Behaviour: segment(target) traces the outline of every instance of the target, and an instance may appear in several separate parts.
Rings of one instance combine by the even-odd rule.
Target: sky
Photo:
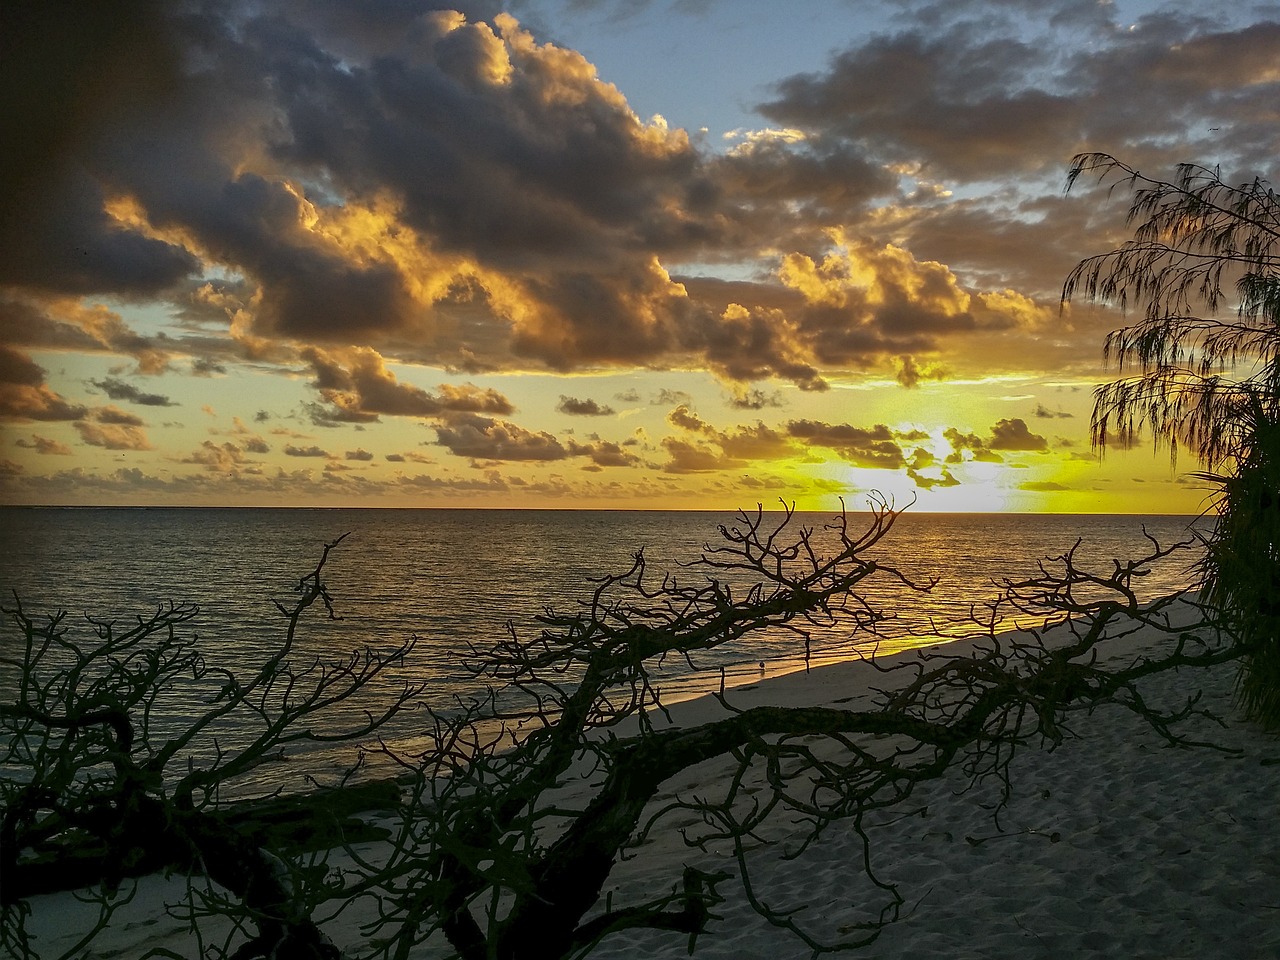
[[[100,4],[19,1],[1,13],[4,150],[0,172],[0,502],[12,504],[724,509],[786,501],[814,511],[862,504],[873,490],[923,511],[1198,513],[1207,503],[1192,462],[1140,438],[1132,450],[1091,448],[1093,388],[1118,373],[1103,362],[1103,338],[1126,320],[1111,304],[1060,301],[1063,281],[1076,262],[1125,240],[1126,193],[1084,180],[1064,191],[1071,156],[1102,150],[1155,177],[1186,160],[1219,169],[1230,182],[1272,177],[1280,143],[1280,5],[1075,0],[525,0],[436,3],[426,0],[186,0]]]

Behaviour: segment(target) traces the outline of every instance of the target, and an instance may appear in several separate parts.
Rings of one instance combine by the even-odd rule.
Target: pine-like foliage
[[[1085,174],[1132,192],[1127,221],[1134,237],[1110,251],[1081,260],[1063,285],[1064,303],[1078,294],[1128,310],[1142,310],[1142,319],[1110,333],[1103,354],[1123,376],[1097,388],[1091,426],[1095,447],[1130,443],[1144,425],[1158,445],[1166,443],[1175,462],[1179,449],[1187,449],[1204,462],[1207,471],[1195,475],[1216,485],[1217,525],[1208,542],[1204,571],[1204,593],[1233,617],[1253,652],[1243,660],[1239,697],[1247,716],[1280,730],[1280,200],[1268,182],[1259,178],[1235,186],[1224,181],[1218,170],[1182,163],[1171,180],[1152,179],[1108,154],[1091,153],[1075,156],[1068,173],[1068,189]]]

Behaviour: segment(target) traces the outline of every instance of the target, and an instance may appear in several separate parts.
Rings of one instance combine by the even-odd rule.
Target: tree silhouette
[[[123,625],[87,617],[92,636],[85,641],[72,634],[63,611],[43,619],[30,615],[19,602],[2,610],[18,641],[0,645],[0,664],[18,678],[12,701],[0,705],[0,945],[17,957],[37,956],[25,933],[26,898],[51,888],[98,884],[99,919],[69,955],[77,956],[129,897],[116,895],[127,879],[160,869],[207,877],[218,889],[188,887],[188,911],[202,956],[228,956],[226,944],[206,943],[197,917],[228,917],[242,942],[234,957],[338,957],[310,913],[330,893],[305,866],[263,848],[257,829],[263,823],[223,796],[246,773],[300,743],[359,740],[372,734],[421,693],[421,684],[405,685],[347,726],[314,724],[333,705],[357,699],[413,650],[412,640],[380,653],[369,649],[330,663],[300,655],[296,642],[304,613],[318,601],[335,616],[321,573],[334,543],[326,546],[315,569],[297,582],[295,602],[276,605],[283,619],[282,638],[259,667],[236,670],[210,663],[193,637],[182,632],[198,615],[198,607],[171,603]],[[341,804],[327,797],[314,802],[314,818],[322,827],[339,819]],[[289,820],[308,819],[293,805]]]
[[[923,590],[877,554],[900,513],[876,500],[864,528],[853,531],[843,513],[821,530],[801,526],[792,511],[741,513],[697,562],[654,576],[641,551],[628,571],[601,577],[577,610],[544,612],[541,630],[473,650],[474,697],[451,708],[415,710],[417,747],[380,746],[401,770],[396,816],[386,841],[371,846],[342,843],[343,859],[328,859],[248,834],[214,787],[280,741],[328,736],[314,711],[351,695],[412,649],[408,643],[386,658],[307,668],[280,657],[244,678],[208,670],[176,632],[190,611],[174,607],[121,633],[96,625],[112,654],[67,638],[60,616],[40,625],[17,607],[9,613],[25,639],[18,702],[0,710],[6,769],[25,768],[26,776],[1,780],[7,905],[0,917],[0,943],[21,959],[34,955],[26,931],[29,908],[7,880],[29,852],[78,834],[106,843],[113,856],[98,897],[104,925],[116,907],[112,889],[130,862],[190,876],[186,907],[200,957],[336,958],[326,922],[350,909],[361,939],[341,956],[407,960],[427,941],[445,941],[456,957],[525,960],[585,956],[605,937],[640,929],[667,931],[696,944],[731,884],[772,924],[788,929],[814,954],[865,945],[898,916],[904,897],[872,868],[873,820],[955,765],[974,783],[994,780],[1008,797],[1010,761],[1018,748],[1064,738],[1073,713],[1110,701],[1127,705],[1173,743],[1179,721],[1199,711],[1194,701],[1166,708],[1146,703],[1141,681],[1160,670],[1220,663],[1240,654],[1233,634],[1221,631],[1212,611],[1176,595],[1143,600],[1135,589],[1149,569],[1187,546],[1151,543],[1146,555],[1090,571],[1068,550],[950,626],[974,642],[969,649],[873,662],[881,691],[868,703],[738,706],[732,689],[718,692],[720,715],[698,724],[675,724],[659,687],[659,666],[670,660],[693,662],[759,631],[782,631],[806,648],[815,630],[874,640],[891,616],[867,599],[875,579]],[[783,842],[795,858],[839,828],[862,841],[860,921],[831,931],[762,890],[753,867],[761,850]],[[682,837],[690,856],[670,864],[667,884],[614,897],[607,887],[617,865],[663,833]],[[225,753],[164,773],[216,712],[242,709],[260,728],[250,751]],[[215,680],[195,721],[168,742],[155,733],[162,703],[193,672]],[[308,605],[327,597],[321,560],[293,606],[284,606],[288,648]],[[407,688],[350,734],[376,734],[421,691]],[[1153,628],[1166,639],[1159,647],[1115,658],[1112,645],[1135,631]],[[672,784],[706,762],[719,766],[692,791]],[[212,896],[194,882],[204,873],[227,892]],[[233,921],[229,935],[205,931],[219,916]],[[715,848],[724,857],[710,870],[703,855]],[[86,931],[75,956],[100,928]]]
[[[1068,190],[1085,174],[1132,192],[1127,222],[1135,227],[1133,238],[1114,249],[1082,260],[1064,281],[1063,302],[1078,294],[1144,313],[1141,319],[1108,335],[1103,354],[1125,376],[1097,388],[1092,420],[1093,443],[1101,449],[1117,440],[1128,445],[1145,424],[1157,445],[1166,443],[1174,460],[1182,447],[1204,461],[1207,471],[1194,475],[1216,485],[1217,527],[1209,539],[1203,571],[1206,596],[1232,614],[1250,650],[1243,662],[1238,696],[1247,716],[1280,730],[1280,199],[1262,178],[1235,185],[1223,181],[1218,170],[1182,163],[1171,180],[1154,179],[1107,154],[1089,153],[1074,157],[1068,175]]]

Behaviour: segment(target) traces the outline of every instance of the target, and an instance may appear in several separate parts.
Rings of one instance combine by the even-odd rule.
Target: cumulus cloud
[[[0,419],[12,420],[62,421],[79,420],[87,414],[87,407],[71,403],[50,388],[45,381],[45,370],[25,353],[0,344]]]
[[[758,388],[736,390],[731,396],[729,401],[731,406],[736,409],[747,410],[759,410],[769,407],[781,407],[786,404],[778,391],[767,392]]]
[[[311,385],[320,393],[326,405],[314,414],[315,418],[329,422],[367,423],[378,420],[381,415],[432,418],[455,412],[509,414],[514,410],[509,400],[493,389],[482,389],[469,384],[461,386],[442,384],[434,394],[416,386],[399,381],[387,368],[381,354],[370,348],[351,348],[341,352],[330,352],[309,346],[301,352],[316,376]]]
[[[991,449],[1007,451],[1043,451],[1048,449],[1048,443],[1045,437],[1031,433],[1025,421],[1019,418],[1000,419],[992,428],[992,435],[989,445]]]
[[[640,461],[636,455],[624,449],[622,445],[612,441],[594,440],[585,444],[569,441],[568,450],[571,455],[589,458],[595,467],[631,467],[637,465]]]
[[[784,79],[760,108],[760,123],[719,144],[641,117],[583,55],[547,42],[487,0],[460,4],[211,3],[196,18],[179,6],[125,0],[67,24],[48,4],[15,25],[14,55],[1,64],[15,148],[0,158],[6,191],[0,209],[0,420],[73,423],[86,444],[148,450],[145,422],[83,398],[87,388],[125,406],[173,406],[170,396],[144,389],[143,373],[211,377],[243,364],[308,383],[301,410],[314,424],[337,429],[395,417],[428,420],[445,449],[478,462],[580,460],[595,468],[636,466],[634,449],[608,439],[571,440],[518,425],[512,401],[491,387],[413,382],[428,368],[455,380],[508,371],[710,370],[732,409],[760,411],[782,403],[781,382],[815,393],[887,373],[906,389],[1000,364],[1042,370],[1096,367],[1096,346],[1115,313],[1057,310],[1060,277],[1124,212],[1061,190],[1061,166],[1073,150],[1101,145],[1158,170],[1184,148],[1231,168],[1275,166],[1274,98],[1280,27],[1255,12],[1207,15],[1167,5],[1120,31],[1108,5],[1069,0],[1049,5],[914,2],[886,33],[859,36],[818,70]],[[1050,442],[1016,418],[970,433],[949,429],[947,457],[888,427],[819,422],[713,424],[692,413],[689,393],[667,389],[651,402],[684,410],[668,420],[674,435],[648,444],[674,473],[724,469],[826,449],[855,464],[904,469],[922,486],[952,484],[955,463],[1046,451]],[[185,461],[213,472],[272,450],[240,422]],[[93,354],[93,381],[41,368],[53,355]],[[285,454],[343,460],[351,439],[326,451],[295,435]],[[615,411],[600,400],[562,396],[561,413],[602,417]],[[1048,26],[1087,41],[1046,45]],[[654,391],[627,390],[616,401],[638,405]],[[1070,416],[1037,404],[1030,422]],[[269,416],[297,415],[297,397]],[[370,470],[332,479],[353,485]]]
[[[452,417],[435,428],[438,443],[455,455],[482,461],[552,461],[565,459],[570,453],[552,434],[530,431],[511,422],[475,415],[464,414]]]
[[[1020,418],[999,419],[992,427],[990,437],[984,437],[971,433],[966,434],[955,428],[946,429],[943,434],[952,446],[952,452],[946,457],[947,463],[959,463],[967,459],[989,462],[1004,462],[1000,452],[1046,452],[1049,446],[1046,438],[1031,432],[1025,421]]]
[[[899,441],[902,436],[881,423],[868,429],[846,424],[831,424],[810,420],[793,420],[786,426],[789,435],[809,445],[825,447],[835,450],[843,459],[856,466],[872,468],[897,469],[906,465],[906,458]]]
[[[615,411],[612,407],[600,404],[594,399],[582,399],[561,395],[556,408],[559,412],[571,415],[592,417],[613,415]]]
[[[802,130],[808,143],[862,144],[888,161],[923,165],[936,174],[966,180],[991,179],[1061,161],[1084,143],[1150,142],[1186,127],[1189,111],[1201,111],[1206,128],[1221,120],[1224,102],[1197,94],[1209,90],[1231,90],[1230,111],[1248,124],[1247,136],[1253,138],[1264,95],[1258,80],[1267,77],[1280,47],[1280,25],[1265,22],[1235,29],[1187,13],[1162,11],[1139,18],[1133,30],[1098,24],[1088,45],[1053,43],[1042,23],[1029,18],[1017,28],[997,29],[999,12],[985,6],[983,28],[967,17],[872,37],[837,54],[824,71],[796,75],[783,80],[761,111],[771,121]],[[1115,90],[1142,91],[1141,97],[1115,97]]]
[[[73,425],[84,443],[112,450],[146,451],[153,449],[144,428],[145,424],[140,418],[112,406],[92,410],[86,419],[76,421]]]
[[[114,400],[121,400],[147,406],[159,406],[164,407],[176,405],[171,399],[163,395],[145,392],[134,385],[116,378],[107,378],[102,380],[90,380],[91,384],[101,390]]]
[[[284,454],[291,457],[308,458],[330,458],[330,453],[317,445],[303,446],[292,444],[287,444],[283,450]]]
[[[354,343],[466,371],[533,364],[558,370],[601,364],[666,366],[699,355],[723,378],[740,383],[775,377],[823,390],[822,364],[869,364],[876,356],[924,350],[939,333],[962,331],[969,313],[933,295],[929,266],[892,264],[887,253],[859,247],[860,263],[878,257],[870,286],[838,288],[837,265],[801,252],[788,253],[772,287],[804,293],[799,318],[766,301],[700,301],[662,265],[707,250],[754,251],[764,235],[796,252],[824,226],[857,220],[871,199],[894,192],[897,178],[856,146],[819,138],[756,132],[719,157],[657,120],[644,122],[581,54],[540,41],[506,13],[485,22],[442,10],[411,18],[392,9],[337,13],[322,5],[295,5],[262,17],[245,7],[232,31],[148,5],[129,4],[132,28],[106,32],[99,60],[128,56],[110,43],[141,43],[140,74],[155,82],[120,92],[124,121],[61,131],[66,153],[41,184],[71,205],[55,218],[83,233],[82,269],[73,270],[38,241],[31,246],[46,268],[15,258],[9,282],[50,295],[170,291],[192,329],[220,321],[244,356],[266,357],[274,338],[338,352]],[[430,408],[430,398],[386,383],[380,400],[352,384],[325,384],[325,363],[312,353],[329,423],[368,422],[378,414]],[[154,373],[168,362],[167,344],[126,343],[101,325],[91,336],[138,354],[140,367]],[[198,374],[219,372],[226,361],[204,347],[190,362]],[[212,263],[228,275],[214,282],[201,276]],[[199,49],[200,72],[180,68]],[[495,402],[472,412],[507,415]]]
[[[961,483],[950,471],[945,463],[939,463],[932,452],[922,447],[918,447],[913,452],[906,464],[906,473],[920,489],[957,486]]]
[[[791,437],[759,421],[752,425],[742,425],[726,430],[715,427],[682,404],[669,413],[667,419],[671,425],[696,437],[666,437],[661,442],[670,457],[663,470],[674,473],[688,473],[741,468],[752,462],[804,457],[804,451]]]
[[[22,436],[14,440],[15,446],[32,450],[39,454],[46,455],[58,455],[65,456],[72,455],[72,449],[65,444],[54,439],[44,437],[33,433],[30,440]]]
[[[250,462],[245,450],[233,442],[227,441],[220,444],[207,440],[198,448],[180,462],[203,466],[209,473],[228,474],[235,473]]]

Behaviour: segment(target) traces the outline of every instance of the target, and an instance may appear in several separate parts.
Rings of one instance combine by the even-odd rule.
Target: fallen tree
[[[655,672],[665,662],[698,659],[759,631],[789,631],[806,650],[814,631],[843,631],[850,641],[875,637],[890,616],[866,598],[873,577],[913,591],[930,589],[874,558],[899,513],[877,500],[865,528],[854,532],[843,514],[821,532],[800,527],[792,514],[743,513],[691,567],[653,577],[641,552],[627,572],[603,577],[578,610],[544,613],[540,632],[472,650],[476,698],[451,710],[425,710],[424,747],[412,755],[385,743],[381,749],[400,769],[404,793],[390,837],[375,856],[347,845],[343,861],[307,875],[286,850],[262,851],[223,820],[216,834],[241,865],[283,861],[291,881],[237,886],[209,873],[234,895],[204,908],[231,916],[238,933],[217,944],[199,941],[201,956],[337,956],[312,916],[322,902],[360,904],[368,909],[353,956],[410,958],[429,940],[463,958],[555,958],[586,955],[606,936],[641,928],[671,931],[695,948],[728,884],[735,882],[761,915],[791,930],[814,953],[866,945],[901,912],[902,895],[874,876],[869,855],[861,864],[872,890],[865,921],[840,938],[827,938],[759,895],[752,873],[752,848],[770,841],[769,826],[783,820],[799,855],[828,829],[853,829],[869,850],[868,817],[902,803],[922,783],[959,764],[972,781],[1008,784],[1009,763],[1017,748],[1063,738],[1071,712],[1118,700],[1175,742],[1178,722],[1198,710],[1193,701],[1168,710],[1145,702],[1142,679],[1166,669],[1215,664],[1239,655],[1239,646],[1212,611],[1181,595],[1142,600],[1134,589],[1145,571],[1187,546],[1151,543],[1148,553],[1099,573],[1082,568],[1070,550],[950,627],[970,637],[970,651],[895,658],[881,665],[885,680],[878,702],[860,708],[759,706],[738,710],[732,691],[720,690],[721,717],[693,726],[671,725]],[[193,788],[170,792],[157,787],[154,762],[120,762],[128,720],[150,694],[117,695],[119,712],[98,716],[96,700],[57,699],[76,684],[33,686],[25,682],[19,704],[0,713],[11,741],[5,763],[30,762],[30,782],[5,789],[5,857],[55,829],[101,830],[91,812],[145,802],[183,829],[184,850],[217,848],[194,824]],[[663,889],[620,903],[606,889],[618,862],[662,830],[681,831],[692,852]],[[714,795],[660,794],[681,772],[715,759],[722,763]],[[1137,629],[1166,634],[1168,642],[1153,655],[1108,663],[1108,647]],[[0,937],[24,957],[22,905],[9,905]],[[256,746],[269,751],[305,714],[280,715]],[[693,855],[715,843],[732,851],[724,869],[699,869]],[[416,693],[407,690],[361,731],[377,733]],[[89,760],[115,764],[88,788],[73,785]],[[377,660],[364,672],[343,674],[348,685],[305,701],[315,705],[378,672]],[[324,598],[323,560],[303,585],[304,597]],[[227,687],[244,705],[264,681],[242,683],[227,675]],[[23,677],[31,673],[32,637],[44,636],[18,611],[29,642]],[[211,865],[185,853],[170,861],[192,874]],[[287,612],[290,639],[305,606]],[[193,769],[186,784],[208,784],[210,775]],[[56,750],[14,748],[34,739]],[[91,740],[97,752],[64,743]]]

